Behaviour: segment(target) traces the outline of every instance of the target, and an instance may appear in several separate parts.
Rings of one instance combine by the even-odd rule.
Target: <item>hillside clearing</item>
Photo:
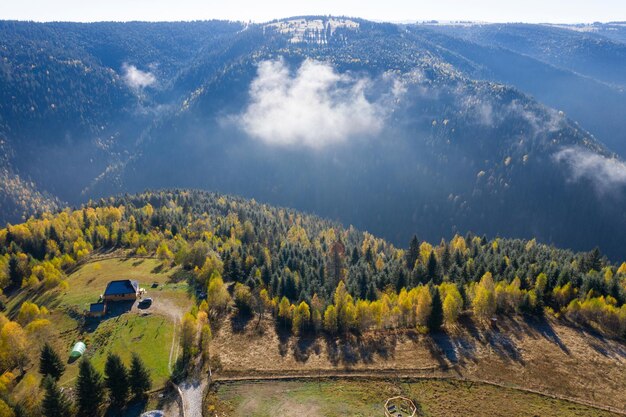
[[[160,260],[149,258],[131,258],[115,258],[98,260],[84,264],[68,277],[69,289],[61,298],[61,305],[87,307],[89,303],[96,302],[106,287],[107,283],[114,280],[127,279],[137,280],[141,288],[146,288],[146,296],[152,296],[170,301],[177,307],[184,309],[188,308],[187,283],[180,275],[180,268],[171,268],[164,266]],[[151,288],[153,283],[159,284],[157,288]]]
[[[171,366],[176,360],[178,339],[177,326],[183,311],[190,305],[187,282],[180,274],[180,268],[164,267],[160,260],[147,258],[121,258],[96,259],[82,265],[68,276],[69,287],[66,292],[52,291],[44,293],[23,291],[12,297],[7,305],[8,311],[16,312],[23,301],[31,301],[48,307],[51,311],[50,320],[59,337],[51,342],[62,356],[66,359],[73,344],[80,339],[87,344],[86,357],[90,358],[97,369],[103,371],[106,356],[109,352],[119,354],[128,366],[132,352],[138,353],[151,371],[154,388],[162,387],[169,379]],[[101,320],[89,320],[82,325],[82,314],[91,302],[96,302],[109,281],[125,278],[138,280],[141,287],[146,289],[146,295],[154,299],[152,306],[146,310],[139,310],[136,305],[120,307],[112,303],[108,314]],[[68,387],[73,385],[78,371],[78,362],[66,362],[66,371],[61,380],[61,384]],[[34,366],[28,372],[38,377],[37,370]],[[156,288],[152,288],[153,283],[158,284]]]

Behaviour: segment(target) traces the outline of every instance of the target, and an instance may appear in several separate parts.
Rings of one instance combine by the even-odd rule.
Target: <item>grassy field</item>
[[[103,320],[87,327],[88,331],[75,337],[79,337],[88,345],[87,356],[91,358],[97,369],[103,370],[107,354],[111,352],[119,354],[128,365],[133,351],[141,356],[152,373],[154,387],[162,386],[169,377],[170,352],[174,338],[175,326],[183,310],[189,307],[188,287],[186,281],[180,278],[179,269],[163,267],[160,261],[155,259],[117,258],[102,260],[85,264],[68,277],[69,288],[59,299],[59,308],[69,307],[86,308],[90,302],[97,301],[109,281],[119,279],[138,279],[140,287],[146,289],[146,295],[154,299],[153,307],[144,312],[135,308],[120,315],[110,314]],[[76,376],[77,366],[70,365],[62,383],[71,383]],[[152,289],[152,283],[157,283],[158,287]]]
[[[591,417],[610,416],[614,414],[587,407],[526,392],[483,384],[444,380],[423,380],[409,382],[341,380],[324,380],[319,381],[283,381],[222,383],[209,398],[209,415],[257,417],[324,417],[357,416],[368,417],[384,415],[383,402],[391,396],[402,395],[412,399],[418,408],[418,415],[435,417],[460,416],[540,416],[544,417],[585,416]]]
[[[168,364],[174,333],[174,323],[166,317],[152,314],[142,315],[131,313],[127,313],[102,322],[93,333],[85,334],[83,339],[88,347],[87,354],[98,371],[103,371],[106,357],[109,352],[117,353],[127,365],[130,365],[131,353],[135,352],[140,355],[151,372],[154,387],[160,387],[166,382],[169,376]],[[61,381],[62,385],[73,385],[78,371],[78,362],[67,365],[67,369]]]
[[[137,280],[141,288],[145,288],[148,296],[156,296],[174,299],[179,303],[186,301],[187,285],[185,280],[176,279],[180,276],[179,268],[171,268],[163,267],[160,261],[156,259],[120,258],[113,258],[85,264],[68,277],[69,289],[60,299],[60,305],[75,306],[87,308],[89,303],[98,301],[99,296],[103,293],[108,282],[113,280],[128,279]],[[154,282],[159,284],[158,288],[152,290],[151,286]]]
[[[159,260],[143,258],[111,258],[86,263],[67,277],[69,288],[65,291],[36,292],[25,290],[11,297],[7,303],[8,315],[14,318],[24,300],[47,306],[51,313],[49,318],[53,325],[53,336],[50,341],[63,358],[67,358],[74,343],[80,340],[87,344],[86,355],[99,370],[103,371],[106,355],[110,352],[118,353],[129,366],[132,352],[138,353],[151,371],[154,389],[163,386],[169,376],[169,366],[172,344],[177,345],[176,326],[183,313],[190,305],[187,282],[179,268],[163,267]],[[126,279],[138,280],[141,287],[146,289],[146,295],[154,299],[152,307],[147,310],[138,310],[135,306],[121,309],[116,307],[101,320],[90,321],[82,325],[82,313],[92,302],[96,302],[104,291],[109,280]],[[60,384],[67,386],[73,385],[78,371],[78,362],[68,363]],[[33,366],[28,372],[38,378],[37,367]],[[32,361],[36,365],[38,352],[32,351]],[[176,360],[174,347],[172,361]],[[159,284],[156,288],[151,287],[153,283]]]
[[[146,296],[164,298],[175,303],[177,307],[187,309],[189,305],[188,286],[182,271],[178,268],[163,267],[160,260],[147,258],[113,258],[86,263],[69,275],[67,281],[70,287],[65,291],[38,291],[24,290],[9,299],[7,305],[7,310],[10,316],[16,314],[22,302],[29,301],[46,306],[50,309],[63,308],[75,308],[79,313],[88,308],[90,303],[97,302],[106,288],[107,283],[113,280],[128,279],[137,280],[141,288],[146,288]],[[158,283],[158,288],[152,288],[152,283]]]

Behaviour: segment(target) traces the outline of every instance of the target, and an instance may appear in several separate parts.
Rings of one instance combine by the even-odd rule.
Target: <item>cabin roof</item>
[[[105,303],[92,303],[91,305],[90,303],[90,307],[89,311],[92,313],[96,313],[103,312],[105,311]]]
[[[138,289],[138,282],[133,280],[118,280],[109,282],[103,296],[132,294],[137,293]]]

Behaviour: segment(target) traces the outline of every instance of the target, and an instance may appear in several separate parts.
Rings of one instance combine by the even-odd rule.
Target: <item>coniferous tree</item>
[[[371,282],[368,288],[367,296],[367,300],[371,301],[375,301],[377,299],[377,295],[375,286],[373,282]]]
[[[55,379],[51,376],[47,376],[44,381],[44,386],[45,394],[42,403],[42,412],[44,417],[67,417],[71,415],[71,402],[59,388]]]
[[[432,298],[432,307],[430,315],[428,319],[428,328],[432,331],[438,331],[441,327],[443,323],[443,307],[440,294],[438,288],[435,286],[434,291]]]
[[[599,271],[601,270],[602,266],[601,255],[600,251],[598,247],[596,247],[590,252],[589,253],[587,259],[587,263],[586,265],[588,269],[585,271],[581,271],[584,272],[589,272],[590,270]]]
[[[442,271],[444,275],[447,274],[450,267],[452,263],[452,256],[450,252],[449,246],[444,242],[444,246],[445,244],[444,250],[442,254],[441,265]]]
[[[128,396],[129,388],[128,372],[120,357],[115,354],[108,354],[105,366],[105,385],[109,393],[110,400],[113,407],[118,410],[124,407]]]
[[[104,400],[104,389],[101,374],[95,370],[95,369],[87,359],[83,359],[79,366],[79,372],[75,388],[76,392],[76,397],[77,413],[78,417],[94,417],[100,415],[100,408]]]
[[[408,252],[407,250],[406,257],[407,267],[409,271],[412,271],[419,256],[419,241],[416,235],[414,235],[410,242]]]
[[[139,355],[133,352],[129,376],[129,382],[131,393],[135,398],[142,398],[145,394],[145,393],[151,389],[152,385],[150,374],[148,370]]]
[[[40,363],[39,372],[44,376],[50,376],[58,381],[64,372],[65,371],[65,367],[62,361],[59,356],[50,345],[46,342],[43,347],[41,351],[40,358]]]
[[[427,266],[427,272],[429,279],[431,279],[435,284],[439,284],[441,280],[440,281],[439,269],[436,257],[435,256],[434,251],[432,251],[429,256]]]
[[[398,293],[402,288],[406,288],[407,284],[406,276],[405,275],[403,271],[404,270],[397,270],[395,275],[397,279],[396,280],[396,289]]]
[[[359,259],[359,254],[357,249],[356,246],[354,246],[351,255],[351,265],[355,265],[358,263]]]
[[[9,259],[8,265],[9,273],[9,278],[12,285],[18,288],[22,285],[22,281],[23,277],[21,272],[19,268],[19,263],[18,259],[16,255],[12,255]]]

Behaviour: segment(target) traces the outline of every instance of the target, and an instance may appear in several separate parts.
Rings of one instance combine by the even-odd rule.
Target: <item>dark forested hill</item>
[[[626,244],[626,212],[622,211],[626,190],[626,167],[614,152],[623,155],[625,102],[623,90],[624,46],[618,39],[562,28],[540,26],[469,28],[383,24],[348,18],[304,17],[259,24],[224,22],[160,23],[103,23],[93,24],[0,22],[0,138],[3,144],[3,168],[24,195],[33,195],[32,205],[21,202],[16,192],[3,190],[2,221],[14,221],[38,209],[54,207],[56,198],[73,204],[113,193],[165,187],[191,187],[239,194],[266,202],[294,207],[367,229],[400,245],[418,231],[423,238],[437,240],[470,230],[491,236],[533,238],[583,251],[598,246],[613,259],[621,258]],[[522,46],[515,36],[528,40]]]
[[[570,117],[579,122],[599,139],[621,155],[626,155],[626,124],[624,116],[626,112],[626,66],[626,43],[601,36],[589,27],[587,31],[573,30],[577,27],[562,27],[513,24],[509,25],[471,25],[467,26],[417,25],[410,28],[432,42],[450,56],[460,55],[467,61],[459,62],[458,67],[474,78],[500,81],[514,86],[532,95],[545,104],[566,112]]]

